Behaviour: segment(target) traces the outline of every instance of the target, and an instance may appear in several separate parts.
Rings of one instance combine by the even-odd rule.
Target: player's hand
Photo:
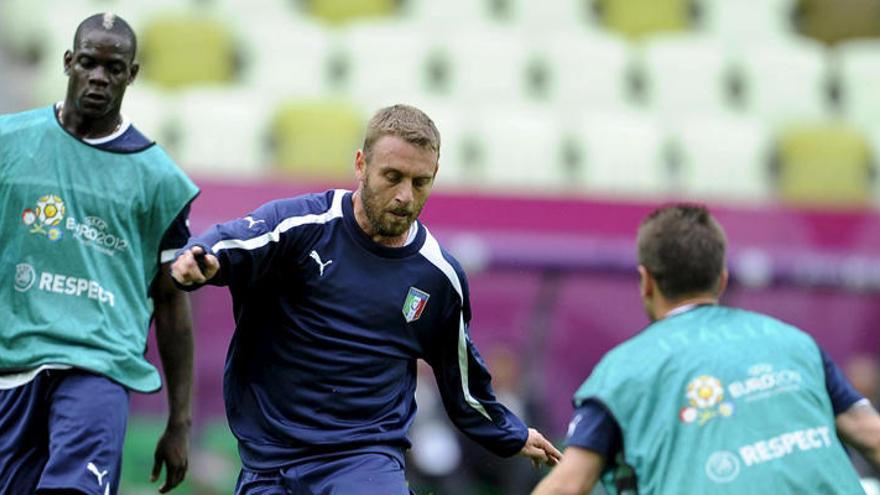
[[[554,466],[562,459],[562,453],[538,431],[529,427],[529,435],[525,445],[518,454],[530,458],[537,469],[543,462],[549,466]]]
[[[158,481],[164,463],[166,470],[165,482],[159,489],[159,493],[166,493],[172,490],[184,480],[188,465],[189,433],[189,427],[184,425],[177,426],[169,425],[158,442],[154,456],[154,464],[150,478],[151,482]]]
[[[219,269],[219,260],[214,256],[209,254],[205,254],[203,248],[199,246],[194,246],[181,254],[171,265],[171,275],[177,283],[183,286],[189,286],[195,283],[202,284],[214,277]],[[199,257],[203,260],[204,271],[200,268]]]

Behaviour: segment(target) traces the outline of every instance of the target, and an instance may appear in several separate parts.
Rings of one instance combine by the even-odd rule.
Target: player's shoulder
[[[53,116],[51,107],[42,107],[40,108],[32,109],[21,112],[8,114],[0,115],[0,135],[7,135],[19,131],[29,129],[46,125],[46,123],[51,121],[49,118]]]
[[[280,221],[287,219],[294,221],[298,219],[307,220],[315,220],[307,223],[324,223],[319,220],[329,220],[342,216],[342,200],[350,191],[339,189],[335,189],[322,192],[308,193],[292,197],[277,199],[264,204],[258,209],[262,216],[270,216]]]
[[[425,234],[425,240],[420,252],[434,264],[443,270],[449,270],[456,275],[456,277],[464,283],[466,283],[466,274],[459,260],[448,251],[431,233],[425,225],[419,222],[419,228],[424,230]]]

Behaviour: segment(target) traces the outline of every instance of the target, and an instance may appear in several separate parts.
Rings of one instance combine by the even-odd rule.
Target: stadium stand
[[[880,79],[880,39],[862,39],[843,42],[839,43],[834,49],[836,62],[834,66],[839,87],[842,112],[846,119],[861,126],[869,128],[877,123],[880,118],[880,94],[877,90],[877,83]]]
[[[271,143],[271,162],[279,171],[314,180],[344,180],[347,184],[352,174],[353,158],[352,151],[360,147],[366,118],[357,107],[339,100],[315,100],[295,99],[280,104],[271,121],[269,128]]]
[[[806,122],[797,124],[783,130],[777,141],[778,165],[778,193],[782,200],[793,204],[829,207],[863,207],[869,205],[871,194],[871,168],[873,159],[869,140],[857,129],[845,123],[831,121],[812,124]]]
[[[771,39],[794,36],[795,30],[793,20],[796,0],[740,0],[731,2],[727,0],[700,0],[697,5],[698,13],[698,23],[702,31],[711,36],[730,42],[748,39],[754,40]]]
[[[227,24],[214,18],[193,13],[189,15],[163,15],[152,19],[146,23],[140,35],[140,57],[143,62],[143,76],[151,82],[169,89],[175,89],[190,85],[203,84],[220,84],[232,82],[236,77],[236,42],[234,33]]]
[[[595,6],[603,23],[607,28],[633,38],[638,38],[663,32],[688,30],[693,24],[693,2],[689,0],[595,0]]]

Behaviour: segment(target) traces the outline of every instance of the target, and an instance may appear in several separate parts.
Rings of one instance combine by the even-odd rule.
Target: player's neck
[[[718,300],[714,295],[700,295],[679,300],[673,301],[663,300],[658,303],[656,315],[658,320],[662,320],[671,314],[676,314],[685,311],[691,307],[700,305],[717,304]]]
[[[382,235],[375,233],[364,209],[360,191],[356,191],[352,194],[353,210],[356,222],[358,226],[373,242],[386,247],[403,247],[406,243],[408,236],[408,231],[400,235],[391,237]]]
[[[66,130],[75,136],[81,139],[99,139],[110,135],[119,130],[122,125],[123,121],[121,114],[117,111],[96,119],[90,119],[77,112],[75,106],[72,102],[65,100],[63,104],[57,109],[56,114],[62,126]]]

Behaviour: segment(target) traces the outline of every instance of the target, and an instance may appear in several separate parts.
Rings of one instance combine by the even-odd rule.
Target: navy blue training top
[[[215,226],[188,243],[187,248],[199,245],[218,257],[221,270],[209,283],[229,286],[233,301],[236,329],[228,351],[224,380],[224,396],[230,427],[237,438],[244,467],[257,470],[273,469],[315,454],[384,449],[397,457],[411,445],[406,435],[415,415],[416,360],[422,358],[432,366],[447,414],[461,431],[497,455],[510,456],[521,450],[529,433],[525,424],[495,399],[489,372],[467,333],[471,315],[466,277],[457,261],[447,253],[420,222],[414,240],[405,247],[391,248],[377,244],[364,233],[354,218],[351,192],[338,190],[269,202],[246,217]]]

